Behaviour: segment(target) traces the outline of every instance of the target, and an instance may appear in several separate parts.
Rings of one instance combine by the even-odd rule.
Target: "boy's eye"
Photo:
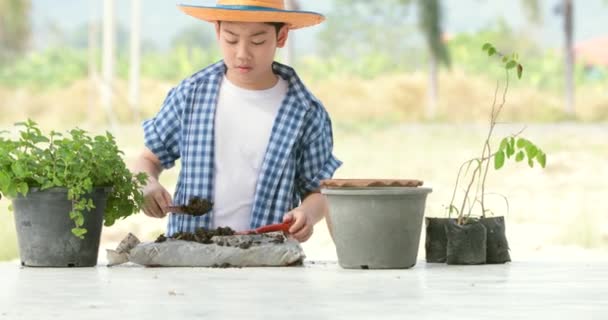
[[[228,40],[225,41],[229,44],[235,44],[238,42],[236,40],[232,41]]]
[[[253,42],[252,40],[252,44],[257,45],[261,45],[265,43],[265,41],[257,42]]]

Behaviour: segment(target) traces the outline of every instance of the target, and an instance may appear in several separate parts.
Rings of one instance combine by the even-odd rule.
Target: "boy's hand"
[[[289,232],[297,241],[301,242],[305,242],[312,236],[314,228],[314,222],[312,218],[308,216],[306,212],[301,207],[297,207],[283,216],[283,222],[293,222]]]
[[[143,190],[144,198],[144,203],[143,210],[145,214],[151,217],[160,218],[165,217],[167,213],[163,208],[170,206],[172,202],[171,196],[167,191],[157,180],[152,178],[144,188]]]

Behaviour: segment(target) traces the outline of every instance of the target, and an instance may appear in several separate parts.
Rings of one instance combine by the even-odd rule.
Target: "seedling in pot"
[[[506,102],[506,96],[509,86],[509,72],[516,67],[518,79],[523,75],[523,66],[519,63],[517,54],[507,56],[498,51],[491,44],[487,43],[481,48],[491,56],[496,55],[501,58],[505,68],[505,75],[506,83],[502,93],[502,102],[497,103],[499,85],[497,85],[491,111],[489,131],[483,145],[481,156],[464,162],[459,169],[451,201],[448,210],[450,215],[456,213],[459,225],[465,224],[466,218],[470,218],[476,203],[481,207],[480,215],[483,219],[490,210],[486,208],[485,203],[486,190],[485,183],[489,169],[492,164],[496,170],[501,169],[509,158],[519,162],[526,160],[530,167],[534,167],[535,162],[543,168],[546,166],[546,155],[539,147],[529,140],[522,137],[523,129],[518,133],[503,138],[497,151],[493,152],[490,142],[499,116]],[[456,195],[463,169],[465,177],[472,166],[473,170],[469,178],[462,201],[458,207],[455,202]],[[475,194],[472,200],[470,197],[471,191],[475,184]]]
[[[499,102],[499,84],[497,84],[491,109],[489,130],[484,142],[481,155],[465,162],[459,168],[450,204],[447,208],[449,218],[455,215],[456,219],[447,219],[431,221],[427,217],[427,262],[443,262],[447,260],[447,264],[467,264],[502,263],[510,261],[503,217],[486,217],[490,213],[494,213],[486,206],[485,197],[490,194],[486,191],[486,180],[491,165],[496,170],[503,168],[507,160],[511,159],[517,162],[526,161],[529,166],[533,168],[536,164],[544,168],[546,164],[546,154],[536,144],[522,136],[524,129],[517,133],[504,137],[496,149],[491,148],[491,140],[500,114],[506,102],[506,97],[509,87],[510,73],[515,70],[518,78],[522,78],[524,67],[519,63],[517,54],[506,55],[498,51],[492,44],[487,43],[481,48],[490,56],[497,56],[503,64],[505,71],[505,83]],[[431,235],[429,231],[440,231],[440,224],[444,225],[445,235],[442,239]],[[457,202],[457,191],[464,182],[464,193],[461,201]],[[447,239],[447,252],[442,245]],[[508,212],[508,201],[506,197],[502,196],[507,204]],[[438,252],[442,250],[446,253]],[[429,261],[430,256],[433,261]]]

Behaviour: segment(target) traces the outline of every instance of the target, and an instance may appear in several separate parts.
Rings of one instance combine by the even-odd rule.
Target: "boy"
[[[224,226],[240,231],[280,222],[291,222],[290,232],[294,238],[301,242],[308,240],[313,232],[313,226],[327,214],[328,206],[325,197],[319,193],[320,181],[331,177],[341,164],[332,154],[333,142],[331,122],[322,104],[306,88],[293,69],[273,61],[276,49],[285,46],[289,30],[315,25],[325,20],[322,15],[311,12],[284,10],[283,0],[219,0],[215,7],[180,5],[181,10],[195,18],[214,23],[218,42],[224,59],[204,69],[183,81],[170,91],[158,115],[143,124],[146,147],[136,162],[135,171],[147,172],[151,176],[144,190],[144,211],[148,216],[161,218],[168,214],[164,208],[173,204],[186,204],[193,196],[213,201],[213,210],[200,217],[174,213],[169,216],[167,236],[182,231],[192,232],[201,226],[208,229]],[[163,169],[170,169],[179,157],[182,165],[173,201],[164,187],[159,184],[158,178]]]

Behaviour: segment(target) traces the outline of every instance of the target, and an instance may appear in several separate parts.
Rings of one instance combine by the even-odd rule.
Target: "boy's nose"
[[[240,60],[249,60],[251,57],[249,46],[245,43],[241,43],[237,48],[237,58]]]

